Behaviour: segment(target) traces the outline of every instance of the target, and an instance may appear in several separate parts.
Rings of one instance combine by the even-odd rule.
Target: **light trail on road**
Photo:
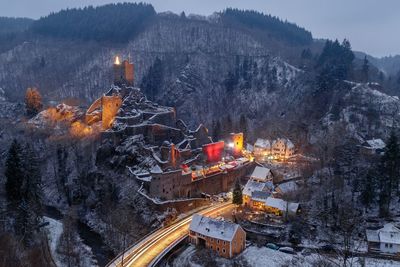
[[[193,216],[192,215],[167,227],[156,231],[148,236],[134,247],[129,250],[125,256],[124,259],[123,265],[121,265],[121,257],[119,257],[107,266],[132,267],[147,266],[167,249],[176,241],[188,235],[189,226]],[[212,217],[218,216],[227,210],[231,209],[235,206],[230,203],[223,203],[214,205],[197,213],[200,214]]]

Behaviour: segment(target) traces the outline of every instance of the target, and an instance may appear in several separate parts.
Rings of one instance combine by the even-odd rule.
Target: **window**
[[[389,244],[389,247],[392,248],[394,246],[391,244]]]
[[[217,244],[219,244],[219,240],[217,240]]]
[[[224,240],[223,242],[224,246],[226,243]]]
[[[212,238],[211,237],[210,242],[213,242],[215,240]]]
[[[226,251],[225,249],[222,250],[224,254]]]
[[[213,249],[213,246],[211,244],[210,248]]]
[[[217,247],[217,251],[219,252],[219,247]]]
[[[388,248],[388,244],[386,242],[385,244],[385,248]]]

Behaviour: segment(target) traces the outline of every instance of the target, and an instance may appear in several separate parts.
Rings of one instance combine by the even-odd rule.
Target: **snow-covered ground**
[[[50,223],[46,227],[48,239],[49,241],[49,245],[53,259],[57,265],[58,266],[62,266],[60,261],[59,256],[56,250],[59,239],[63,231],[63,226],[62,222],[53,219],[48,217],[43,217],[44,221]]]
[[[261,266],[276,267],[288,266],[299,267],[311,267],[316,266],[317,262],[322,261],[333,263],[333,266],[341,266],[337,259],[329,258],[316,254],[312,254],[308,256],[304,256],[299,253],[294,255],[289,254],[263,247],[250,246],[241,254],[232,260],[229,260],[215,256],[215,260],[219,266],[235,266],[236,262],[239,266],[252,267],[257,267]],[[373,267],[400,267],[400,261],[385,260],[370,258],[354,258],[352,261],[352,267],[359,267],[364,266]],[[197,248],[191,245],[180,253],[180,255],[172,262],[171,266],[181,266],[202,267],[194,260]]]
[[[312,254],[308,256],[304,256],[300,254],[293,255],[274,250],[264,247],[259,248],[255,246],[250,246],[238,257],[242,257],[245,259],[249,266],[255,267],[260,265],[272,267],[280,267],[285,265],[292,266],[298,266],[311,267],[315,266],[318,261],[323,260],[327,262],[332,262],[339,263],[337,259],[329,258],[316,254]],[[383,267],[390,266],[395,267],[400,266],[400,261],[385,260],[381,259],[367,258],[355,258],[351,261],[353,267],[370,266],[379,267]],[[363,261],[366,263],[363,266]]]
[[[50,223],[44,228],[46,228],[49,241],[49,246],[51,251],[52,257],[57,266],[61,267],[65,266],[62,262],[62,256],[58,253],[57,248],[59,241],[63,231],[63,222],[47,217],[43,217],[44,221]],[[79,238],[78,242],[74,245],[80,248],[76,250],[79,251],[79,255],[81,260],[82,266],[89,267],[98,267],[98,266],[95,260],[92,252],[90,248],[84,244],[80,238]]]

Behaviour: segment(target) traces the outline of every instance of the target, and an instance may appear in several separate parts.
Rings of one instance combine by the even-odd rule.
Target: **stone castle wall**
[[[103,96],[102,99],[102,126],[103,130],[108,129],[110,128],[113,122],[118,111],[122,104],[122,98],[119,96]]]
[[[202,193],[211,194],[217,194],[230,191],[233,187],[237,179],[241,179],[248,174],[254,169],[255,163],[251,162],[238,168],[226,173],[220,173],[201,179],[193,181],[191,179],[191,173],[182,176],[182,170],[178,170],[166,173],[152,174],[152,179],[149,185],[149,193],[151,197],[157,197],[161,199],[171,200],[172,199],[181,198],[202,197]]]

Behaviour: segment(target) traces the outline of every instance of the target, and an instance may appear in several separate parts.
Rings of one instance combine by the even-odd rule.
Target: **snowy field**
[[[46,228],[48,235],[47,233],[50,248],[53,259],[57,265],[58,266],[62,266],[60,262],[59,256],[57,252],[57,247],[58,241],[63,231],[63,225],[61,222],[48,217],[43,217],[44,221],[49,223],[49,224]]]
[[[63,231],[63,222],[47,217],[43,217],[44,221],[50,223],[46,227],[50,250],[51,250],[52,257],[57,266],[61,267],[66,265],[62,263],[62,255],[59,254],[57,250],[58,243]],[[77,251],[79,251],[80,262],[82,263],[82,266],[89,267],[98,267],[97,263],[94,259],[91,249],[87,246],[83,244],[82,240],[79,238],[75,245],[78,247]]]
[[[292,255],[277,251],[264,247],[250,246],[241,254],[232,260],[229,260],[215,256],[214,259],[218,266],[230,267],[231,266],[260,267],[258,266],[279,267],[285,266],[290,267],[313,267],[320,261],[324,261],[331,264],[333,266],[341,266],[337,259],[328,258],[317,254],[312,254],[308,256],[304,256],[300,254]],[[177,258],[168,266],[181,266],[200,267],[207,266],[198,263],[195,259],[197,250],[195,246],[189,245],[186,249],[181,252]],[[351,267],[360,267],[364,266],[369,267],[400,267],[400,261],[385,260],[369,258],[353,258]]]
[[[260,266],[260,262],[265,266],[273,267],[290,266],[296,266],[313,267],[318,261],[323,260],[330,262],[334,262],[338,263],[338,261],[334,259],[328,259],[325,257],[315,254],[308,256],[302,256],[301,254],[293,255],[288,254],[270,249],[265,247],[258,248],[254,246],[251,246],[244,251],[240,257],[242,257],[245,259],[249,266],[253,267]],[[400,267],[400,262],[394,261],[369,258],[361,259],[355,257],[352,261],[352,266],[355,267],[367,266],[376,267]],[[365,264],[362,263],[365,259]]]

